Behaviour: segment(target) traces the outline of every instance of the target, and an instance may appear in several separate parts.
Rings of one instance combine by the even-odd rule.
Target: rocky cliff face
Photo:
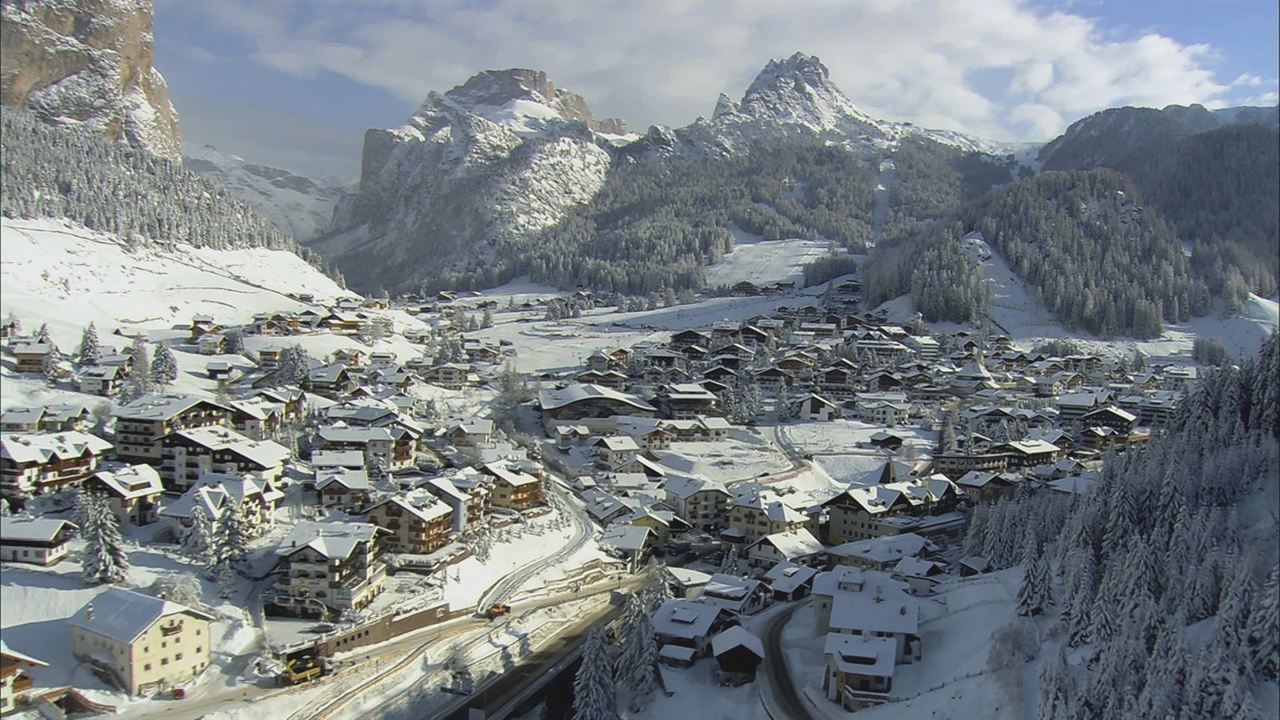
[[[162,76],[153,66],[153,0],[4,0],[0,20],[0,104],[27,107],[46,121],[61,124],[80,123],[161,156],[179,160],[181,148],[179,123]]]
[[[333,258],[353,287],[364,290],[412,288],[434,273],[484,261],[498,239],[529,237],[559,220],[567,209],[590,199],[602,184],[611,161],[602,136],[626,129],[616,121],[596,121],[582,97],[555,87],[545,73],[523,69],[482,72],[444,94],[433,92],[403,127],[366,131],[359,189],[339,202],[331,232],[314,243],[312,247]]]

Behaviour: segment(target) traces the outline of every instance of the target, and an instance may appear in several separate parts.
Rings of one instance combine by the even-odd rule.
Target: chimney
[[[93,604],[91,600],[86,606],[86,621],[92,621],[94,616]]]

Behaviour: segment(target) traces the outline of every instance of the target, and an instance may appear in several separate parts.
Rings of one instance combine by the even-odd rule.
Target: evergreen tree
[[[151,365],[150,374],[152,381],[161,386],[166,386],[174,382],[178,376],[178,369],[176,359],[168,345],[159,342]]]
[[[1260,677],[1273,681],[1280,680],[1280,610],[1276,604],[1280,593],[1280,565],[1272,569],[1267,581],[1259,593],[1250,610],[1245,636],[1248,651],[1253,669]]]
[[[119,522],[111,508],[105,495],[92,489],[80,492],[76,511],[80,532],[85,544],[82,556],[83,581],[90,584],[117,583],[125,580],[129,567],[129,560],[119,528]]]
[[[581,663],[574,682],[573,720],[617,720],[618,716],[616,708],[616,688],[612,674],[608,647],[605,642],[604,631],[597,626],[588,635],[583,651]]]
[[[212,532],[212,520],[205,509],[197,504],[192,511],[191,516],[192,523],[182,540],[181,550],[183,554],[201,564],[208,564],[213,547]]]
[[[81,342],[78,353],[78,362],[80,366],[85,367],[96,365],[100,358],[101,350],[95,324],[91,322],[83,332]]]

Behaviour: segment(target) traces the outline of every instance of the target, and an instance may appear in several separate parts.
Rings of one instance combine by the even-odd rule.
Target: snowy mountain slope
[[[339,202],[330,233],[311,245],[334,259],[354,287],[369,289],[415,287],[426,276],[486,258],[495,239],[527,237],[558,221],[569,207],[587,200],[600,188],[611,161],[604,147],[626,129],[617,121],[595,121],[581,96],[558,89],[542,72],[516,69],[481,73],[443,94],[433,92],[402,128],[366,132],[359,189]]]
[[[802,285],[804,266],[819,258],[830,254],[829,242],[794,238],[774,241],[761,241],[745,244],[736,242],[733,251],[706,268],[706,282],[709,287],[730,286],[742,281],[748,281],[760,285],[778,282],[793,281],[798,285]]]
[[[306,242],[328,229],[335,206],[342,194],[344,188],[332,182],[317,181],[282,169],[251,163],[240,157],[225,153],[210,145],[185,149],[184,166],[224,187],[237,197],[256,208],[264,217],[299,241]]]
[[[152,66],[154,0],[52,0],[38,3],[3,3],[0,31],[4,52],[0,56],[0,104],[29,108],[47,122],[58,124],[83,124],[114,140],[121,140],[165,158],[179,159],[181,146],[178,116],[169,99],[164,77]]]
[[[94,321],[104,337],[118,328],[126,332],[188,324],[193,314],[208,313],[228,322],[249,321],[256,312],[272,310],[302,310],[308,306],[288,298],[287,293],[311,293],[318,303],[350,294],[291,252],[261,249],[217,250],[180,245],[147,247],[133,252],[115,236],[92,231],[66,220],[4,220],[0,221],[0,315],[15,314],[28,330],[47,322],[54,340],[63,350],[75,348],[85,325]]]

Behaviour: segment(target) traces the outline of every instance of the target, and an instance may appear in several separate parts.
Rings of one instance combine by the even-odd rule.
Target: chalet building
[[[830,366],[819,371],[815,374],[814,381],[817,387],[823,392],[836,397],[852,397],[858,388],[858,374],[856,369],[842,364]]]
[[[30,702],[27,696],[33,685],[32,677],[27,673],[30,669],[48,667],[48,663],[10,648],[4,641],[0,639],[0,715],[7,714]]]
[[[192,486],[200,476],[208,473],[249,474],[261,480],[274,481],[282,476],[285,463],[290,459],[290,450],[272,441],[256,441],[223,427],[202,427],[176,431],[164,438],[160,475],[166,489],[182,492]]]
[[[99,490],[107,496],[109,504],[120,523],[138,526],[149,524],[157,521],[160,502],[164,489],[159,473],[149,465],[139,464],[112,471],[99,471],[85,480],[84,487]]]
[[[982,454],[954,453],[935,454],[933,458],[933,470],[950,478],[957,479],[971,472],[979,472],[997,474],[1006,472],[1010,466],[1010,455],[1003,453],[991,452]]]
[[[209,315],[194,315],[189,328],[188,342],[194,344],[198,343],[200,339],[207,334],[220,332],[224,329],[222,325],[216,323],[213,317]]]
[[[454,447],[476,447],[491,441],[494,429],[493,421],[486,418],[473,418],[465,420],[459,420],[449,423],[444,432],[444,436]]]
[[[47,363],[51,362],[56,356],[56,347],[50,342],[29,341],[31,342],[17,342],[12,345],[10,350],[16,361],[15,369],[22,373],[34,373],[43,374]]]
[[[384,588],[387,569],[382,557],[384,540],[389,534],[387,530],[369,523],[300,521],[276,550],[283,571],[271,590],[262,594],[268,610],[281,614],[328,618],[337,616],[346,611],[364,609]]]
[[[811,394],[798,401],[797,416],[804,420],[823,422],[839,419],[842,415],[840,408],[832,402],[816,394]]]
[[[280,362],[280,357],[284,348],[262,348],[257,351],[257,362],[259,367],[264,370],[272,370],[278,367]]]
[[[730,613],[733,617],[741,619],[759,612],[767,607],[772,599],[772,593],[764,583],[758,580],[721,573],[712,574],[699,595],[698,602],[716,606]]]
[[[158,515],[163,519],[176,537],[184,537],[193,526],[198,508],[208,521],[215,520],[232,507],[238,507],[247,535],[256,536],[266,531],[275,521],[275,514],[284,495],[271,481],[238,475],[220,474],[204,474],[184,494],[171,502],[165,502]]]
[[[783,503],[777,495],[766,492],[752,494],[738,499],[732,506],[729,513],[729,528],[747,541],[753,541],[763,536],[804,528],[810,520],[809,516]]]
[[[656,415],[656,408],[637,397],[595,385],[572,384],[560,389],[542,388],[539,392],[539,406],[546,426],[551,429],[556,425],[579,421],[589,427],[602,424],[594,421],[621,415],[652,417]]]
[[[442,363],[431,368],[422,373],[422,377],[425,382],[447,389],[460,390],[467,386],[469,373],[472,368],[468,365],[457,363]]]
[[[793,374],[778,367],[769,367],[755,373],[754,376],[756,382],[762,390],[774,392],[778,392],[795,383],[795,378]]]
[[[71,403],[28,408],[24,407],[13,407],[0,414],[0,432],[43,432],[86,431],[92,423],[92,413],[88,407],[82,404]]]
[[[77,485],[96,470],[102,456],[113,447],[110,442],[86,433],[73,431],[57,433],[0,434],[0,497],[20,499],[47,493],[58,492]]]
[[[159,465],[163,458],[163,438],[179,430],[213,426],[230,426],[234,410],[223,404],[186,395],[170,394],[148,394],[117,410],[115,418],[115,451],[118,458],[127,462]]]
[[[865,393],[856,395],[856,409],[859,419],[869,423],[889,427],[894,427],[907,424],[910,418],[911,404],[907,402],[905,394],[897,393]],[[895,395],[902,399],[897,399]]]
[[[256,389],[246,396],[247,401],[258,401],[280,406],[279,416],[281,424],[288,425],[300,423],[303,419],[307,405],[305,392],[300,387],[285,385]]]
[[[722,482],[703,477],[670,474],[663,480],[663,490],[665,494],[665,501],[682,518],[692,526],[702,530],[726,526],[728,511],[732,498]]]
[[[1021,440],[1002,444],[991,447],[992,452],[1008,454],[1009,458],[1009,465],[1011,469],[1025,468],[1043,464],[1054,464],[1066,454],[1057,446],[1041,440]]]
[[[659,646],[675,646],[690,650],[693,658],[709,655],[711,638],[723,630],[738,624],[733,615],[719,606],[686,599],[669,599],[657,608],[651,616],[651,623]]]
[[[122,588],[112,587],[95,597],[70,619],[73,657],[103,671],[132,696],[144,696],[156,691],[180,686],[201,674],[210,664],[213,638],[210,633],[213,616],[179,604]]]
[[[330,398],[335,398],[350,392],[356,385],[347,366],[341,363],[332,363],[311,368],[303,382],[305,390]]]
[[[120,367],[114,366],[95,366],[83,370],[78,379],[79,392],[107,397],[115,397],[123,387],[124,375]]]
[[[79,528],[68,520],[48,518],[32,518],[8,516],[0,516],[0,561],[23,563],[47,567],[58,563],[67,555],[71,538]]]
[[[657,394],[657,401],[666,416],[675,419],[689,419],[718,413],[718,398],[712,393],[699,385],[691,383],[678,383],[662,387]]]
[[[1091,411],[1084,414],[1081,419],[1082,424],[1088,427],[1103,427],[1108,428],[1122,435],[1127,435],[1135,429],[1138,419],[1136,415],[1113,405],[1109,405]]]
[[[1109,393],[1084,392],[1058,396],[1057,405],[1061,422],[1066,425],[1081,421],[1086,414],[1105,405],[1109,397]]]
[[[900,475],[882,482],[852,487],[825,503],[829,517],[827,543],[839,544],[862,539],[919,531],[918,525],[910,520],[934,517],[942,518],[945,522],[941,527],[931,528],[937,532],[950,532],[955,519],[952,513],[961,495],[954,483],[941,474],[923,478],[908,477]],[[886,468],[894,467],[891,462]]]
[[[1010,473],[995,473],[972,470],[962,475],[956,482],[957,486],[963,491],[967,497],[980,502],[991,502],[1004,498],[1010,497],[1021,483],[1021,476]]]
[[[596,467],[614,472],[622,472],[634,464],[641,448],[632,437],[626,436],[599,437],[592,445],[595,449],[595,463]]]
[[[454,527],[454,532],[459,533],[471,526],[482,521],[488,512],[491,489],[487,483],[455,481],[459,476],[453,478],[447,477],[432,478],[420,487],[432,494],[451,508]]]
[[[593,369],[580,373],[574,377],[574,381],[578,383],[599,385],[617,391],[624,391],[630,381],[630,377],[624,373],[616,370],[610,370],[598,371]],[[601,354],[601,357],[608,357]]]
[[[501,463],[490,463],[482,466],[482,471],[493,476],[493,489],[489,502],[494,506],[519,511],[527,510],[542,504],[544,500],[542,482],[538,477],[514,470]]]
[[[323,449],[328,450],[360,450],[365,454],[366,464],[380,462],[385,470],[399,470],[412,467],[416,457],[417,440],[410,431],[402,427],[361,427],[327,426],[319,429],[318,438]]]
[[[821,554],[825,549],[821,542],[806,528],[801,527],[793,530],[765,535],[747,546],[744,551],[749,566],[756,568],[769,568],[781,562],[787,562],[806,565],[818,562]]]
[[[832,632],[827,634],[824,646],[826,669],[823,679],[823,689],[827,698],[839,704],[845,711],[853,712],[887,702],[892,688],[895,666],[896,642],[894,638]]]
[[[369,507],[365,512],[365,520],[389,531],[384,540],[387,549],[394,552],[425,555],[436,551],[448,543],[454,529],[453,510],[449,505],[425,490],[419,490],[406,494],[386,498]]]
[[[230,343],[228,339],[225,335],[218,333],[208,333],[200,337],[196,344],[199,353],[203,355],[221,355],[225,354],[229,351]]]
[[[815,579],[819,572],[817,568],[784,561],[775,564],[762,576],[762,580],[772,589],[774,601],[794,601],[805,598],[812,592]]]

